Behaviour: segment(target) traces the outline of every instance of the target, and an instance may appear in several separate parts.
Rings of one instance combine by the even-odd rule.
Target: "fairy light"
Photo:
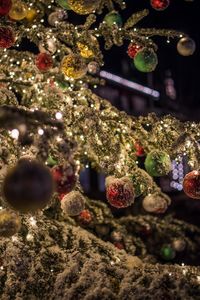
[[[63,117],[62,113],[61,112],[57,112],[55,116],[57,120],[61,120]]]
[[[14,139],[18,139],[19,137],[19,130],[17,129],[13,129],[10,133],[11,137]]]

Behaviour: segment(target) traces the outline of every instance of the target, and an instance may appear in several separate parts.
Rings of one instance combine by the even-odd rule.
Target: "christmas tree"
[[[105,84],[98,74],[103,64],[102,43],[107,51],[113,46],[121,46],[128,41],[127,52],[136,69],[142,72],[153,72],[158,64],[157,47],[153,40],[155,35],[178,39],[177,51],[186,57],[194,53],[195,42],[183,33],[172,30],[139,27],[138,23],[150,13],[146,9],[135,13],[126,20],[122,19],[119,11],[126,8],[122,0],[0,0],[0,144],[0,178],[1,184],[0,237],[0,295],[1,299],[150,299],[200,299],[200,272],[197,266],[200,228],[175,218],[171,215],[162,216],[171,204],[171,200],[157,184],[157,178],[168,175],[172,169],[172,161],[176,165],[185,157],[191,170],[183,180],[184,191],[191,198],[200,199],[200,154],[198,142],[200,134],[200,125],[193,122],[182,122],[169,115],[159,118],[154,114],[137,118],[117,109],[96,94],[94,87]],[[106,201],[89,198],[80,183],[80,174],[88,166],[105,175]],[[153,9],[163,10],[169,6],[169,0],[151,0]],[[79,25],[75,24],[77,15],[81,15],[84,21]],[[181,264],[183,257],[188,265]]]

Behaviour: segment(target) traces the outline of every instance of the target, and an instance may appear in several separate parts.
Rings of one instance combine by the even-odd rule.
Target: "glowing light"
[[[61,120],[63,116],[62,113],[58,112],[57,112],[55,116],[57,120]]]
[[[13,139],[18,139],[19,137],[19,130],[17,129],[13,129],[10,134]]]

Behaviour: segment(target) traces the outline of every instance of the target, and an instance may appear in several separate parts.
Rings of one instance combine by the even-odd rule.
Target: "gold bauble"
[[[75,79],[79,79],[83,77],[87,72],[87,66],[83,60],[79,55],[73,54],[69,54],[69,55],[64,57],[61,63],[61,70],[67,77]]]
[[[77,45],[78,48],[82,57],[87,58],[93,58],[95,56],[94,52],[90,49],[89,48],[87,45],[80,42],[78,42]]]
[[[20,230],[21,224],[20,217],[15,213],[11,211],[6,210],[2,210],[1,212],[0,210],[0,236],[3,237],[10,237],[15,234]]]
[[[99,44],[96,38],[97,37],[91,36],[87,39],[86,43],[85,41],[81,39],[77,42],[77,46],[80,52],[80,55],[84,58],[93,58],[95,57],[95,53],[99,50]]]
[[[20,1],[14,1],[12,4],[11,10],[9,12],[9,17],[14,20],[19,21],[25,18],[27,14],[28,10],[28,8],[25,3],[24,3]]]
[[[68,0],[68,3],[71,9],[78,14],[85,15],[85,14],[89,14],[95,11],[98,7],[100,3],[100,0]]]
[[[37,11],[33,8],[32,9],[28,9],[26,15],[26,19],[30,22],[31,22],[35,19],[37,15]]]

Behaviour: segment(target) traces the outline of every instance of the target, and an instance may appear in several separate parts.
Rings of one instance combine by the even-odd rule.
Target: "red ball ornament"
[[[183,189],[186,195],[190,197],[191,198],[196,199],[200,199],[200,171],[195,170],[193,171],[192,171],[185,176],[183,183]]]
[[[135,152],[136,156],[141,157],[143,157],[145,154],[144,149],[141,145],[140,143],[136,142],[134,146],[135,148]]]
[[[0,48],[9,48],[13,46],[15,42],[15,38],[14,33],[11,27],[7,27],[1,26],[0,29]]]
[[[170,0],[151,0],[151,2],[150,2],[152,7],[156,10],[160,11],[164,10],[169,6],[170,2]]]
[[[90,224],[92,220],[92,216],[89,210],[86,209],[84,210],[79,214],[78,218],[78,222],[82,224],[83,225],[88,225]]]
[[[119,178],[109,177],[107,178],[106,179],[106,192],[107,198],[110,204],[115,207],[118,208],[124,208],[129,206],[133,204],[134,202],[135,195],[134,190],[132,183],[129,178],[125,177],[118,179]]]
[[[124,249],[124,245],[123,244],[119,242],[115,242],[114,245],[114,246],[120,250]]]
[[[140,46],[136,44],[130,43],[128,48],[127,53],[130,58],[134,58],[135,56],[138,52],[138,51],[142,49],[142,46]]]
[[[76,183],[76,177],[74,168],[71,166],[63,167],[65,166],[56,166],[51,169],[52,175],[56,185],[56,190],[59,194],[60,201],[67,193],[68,193],[72,191]]]
[[[12,5],[12,1],[10,0],[0,0],[0,16],[4,16],[8,14],[10,10]]]
[[[39,70],[44,72],[49,70],[52,66],[53,65],[53,61],[51,55],[47,53],[39,53],[36,58],[35,63],[37,67]]]

